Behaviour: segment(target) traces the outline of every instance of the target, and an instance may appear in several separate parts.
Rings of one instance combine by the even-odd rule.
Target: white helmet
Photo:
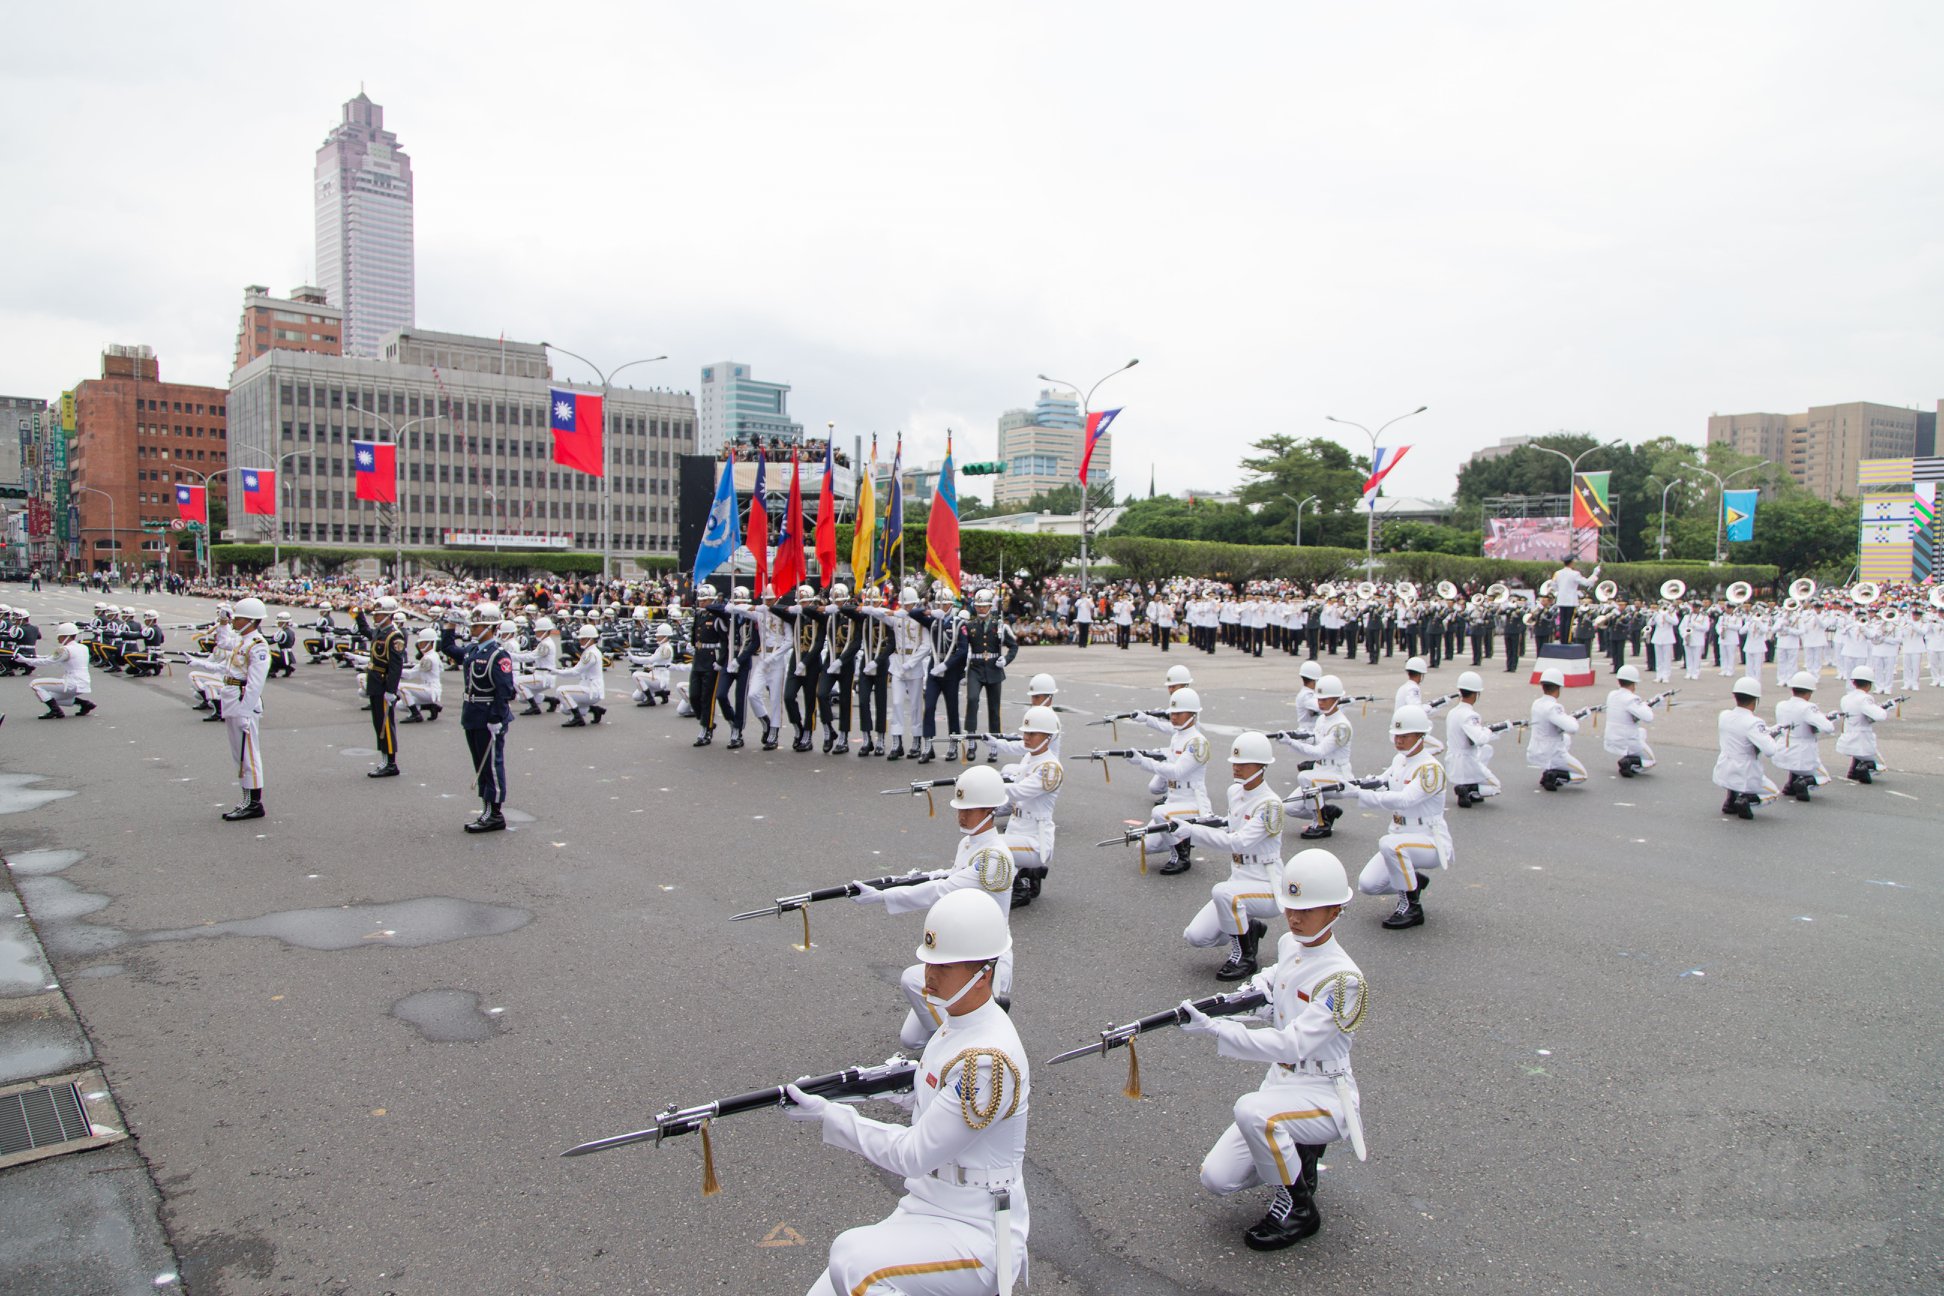
[[[1012,941],[1005,913],[991,895],[979,889],[963,888],[946,894],[933,904],[927,914],[922,939],[915,956],[922,962],[933,964],[973,963],[998,959],[1011,949]]]
[[[1762,687],[1759,681],[1749,676],[1743,676],[1736,680],[1732,688],[1733,694],[1751,698],[1759,698],[1762,694]]]
[[[1173,693],[1164,707],[1168,714],[1184,713],[1199,714],[1203,708],[1197,691],[1191,688],[1182,688]]]
[[[434,630],[427,628],[419,631],[415,636],[415,641],[421,645],[431,645],[436,644],[438,636]]]
[[[1304,910],[1349,903],[1352,893],[1342,864],[1330,851],[1319,848],[1308,848],[1291,857],[1283,866],[1277,881],[1277,900],[1283,910]]]
[[[1813,691],[1818,685],[1818,680],[1815,675],[1807,671],[1797,671],[1789,681],[1790,690],[1804,690]]]
[[[914,587],[906,585],[899,590],[898,601],[900,606],[912,606],[919,602],[918,594]]]
[[[1034,675],[1030,680],[1027,691],[1030,696],[1055,695],[1059,692],[1055,679],[1051,674],[1042,672]]]
[[[717,592],[713,584],[705,582],[697,587],[695,592],[698,602],[716,599]]]
[[[216,610],[219,615],[226,616],[230,614],[232,606],[228,601],[219,601],[216,605]],[[107,606],[106,604],[96,604],[97,610],[101,610]]]
[[[1858,682],[1874,686],[1876,680],[1873,669],[1867,666],[1859,666],[1848,671],[1848,678],[1853,682]]]
[[[632,619],[637,620],[646,620],[649,616],[649,609],[645,606],[636,606],[632,613]]]
[[[576,636],[581,640],[590,640],[597,639],[600,634],[599,628],[591,624],[582,624]]]
[[[657,624],[655,631],[657,639],[667,639],[673,637],[673,630],[671,626],[665,622]]]
[[[1548,668],[1541,673],[1540,682],[1542,686],[1564,687],[1564,676],[1562,671],[1557,668]]]
[[[550,617],[542,616],[535,622],[533,627],[536,633],[542,635],[556,631],[558,627]]]
[[[1615,674],[1616,680],[1623,683],[1639,683],[1641,677],[1637,667],[1630,664],[1621,666]]]
[[[1408,658],[1404,668],[1407,673],[1423,674],[1428,673],[1429,667],[1424,658],[1417,656]]]
[[[1340,699],[1347,695],[1340,678],[1333,674],[1326,674],[1319,679],[1314,687],[1318,699]]]
[[[378,616],[393,616],[400,610],[397,600],[390,596],[383,596],[378,600],[374,610]]]
[[[1175,665],[1170,667],[1166,674],[1165,681],[1166,685],[1188,685],[1194,682],[1189,668],[1184,665]]]
[[[738,585],[733,588],[730,602],[739,603],[748,603],[751,597],[751,590],[747,587]]]
[[[1393,736],[1405,734],[1425,735],[1431,732],[1432,724],[1428,714],[1421,706],[1406,705],[1397,709],[1393,715],[1388,732]]]
[[[1303,663],[1299,671],[1299,677],[1307,683],[1314,684],[1322,677],[1322,669],[1319,663],[1313,659]]]
[[[1229,759],[1232,764],[1252,764],[1262,766],[1274,764],[1275,760],[1270,742],[1266,736],[1260,732],[1248,731],[1237,735],[1233,741]]]
[[[72,622],[62,622],[57,626],[55,631],[57,638],[73,638],[78,636],[79,632],[78,626]]]
[[[235,604],[232,616],[236,619],[249,620],[261,622],[268,613],[263,601],[253,597],[246,597]]]
[[[807,584],[800,584],[795,591],[795,597],[800,602],[814,600],[817,596],[815,589]]]
[[[159,619],[159,610],[151,608],[144,610],[143,615],[144,619]],[[279,613],[279,619],[287,619],[289,615],[288,613]],[[11,609],[17,613],[23,613],[24,609]]]
[[[497,623],[496,634],[502,638],[510,638],[517,634],[518,628],[512,621],[502,620]]]
[[[973,599],[974,607],[988,607],[994,602],[995,596],[993,590],[985,588],[975,592]]]
[[[327,601],[323,601],[316,604],[317,610],[327,612],[332,611],[332,605]]]
[[[1482,678],[1476,671],[1465,671],[1459,675],[1456,682],[1458,690],[1462,692],[1482,693],[1483,689]]]
[[[995,766],[981,765],[967,770],[958,777],[954,786],[954,795],[949,804],[954,809],[996,809],[1007,804],[1009,799],[1002,776]]]
[[[829,598],[833,601],[845,601],[851,597],[851,592],[848,586],[841,583],[833,583],[829,590]]]
[[[290,612],[280,612],[275,615],[275,620],[280,624],[291,621],[292,618]],[[156,619],[156,614],[152,612],[147,614],[147,619]]]
[[[472,609],[470,623],[474,626],[499,624],[501,620],[501,608],[499,604],[491,602],[481,602]]]
[[[1060,734],[1061,724],[1057,714],[1048,706],[1034,706],[1027,709],[1022,722],[1022,733]]]

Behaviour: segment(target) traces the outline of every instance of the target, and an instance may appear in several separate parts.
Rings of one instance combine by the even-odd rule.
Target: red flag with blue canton
[[[175,488],[175,499],[180,519],[186,521],[207,524],[206,488],[201,485],[178,484]]]
[[[751,588],[754,595],[760,598],[767,587],[769,558],[767,509],[765,497],[765,458],[759,449],[756,460],[756,474],[748,508],[745,541],[754,558],[754,578]]]
[[[803,545],[802,500],[800,484],[800,464],[794,451],[792,457],[792,475],[786,513],[779,536],[772,575],[772,590],[780,597],[789,595],[808,578]]]
[[[833,582],[837,564],[836,523],[836,505],[834,489],[834,442],[827,442],[819,500],[819,512],[816,531],[815,548],[821,586],[827,588]]]
[[[554,462],[597,477],[605,476],[602,437],[603,401],[602,395],[550,388],[550,427],[553,434]]]
[[[1117,408],[1112,410],[1092,412],[1087,416],[1083,457],[1080,466],[1078,478],[1083,487],[1087,484],[1090,461],[1098,441],[1106,432],[1109,426],[1122,410]]]
[[[275,470],[262,470],[246,468],[240,472],[246,514],[274,515],[276,511]]]
[[[361,500],[389,503],[396,503],[396,447],[393,443],[354,440],[352,444],[354,461],[354,497]]]

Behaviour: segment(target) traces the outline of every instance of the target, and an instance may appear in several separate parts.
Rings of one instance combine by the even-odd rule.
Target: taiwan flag
[[[1087,484],[1090,461],[1098,442],[1121,411],[1117,408],[1112,410],[1091,412],[1087,415],[1083,456],[1079,469],[1078,478],[1083,487]]]
[[[751,587],[756,598],[762,597],[768,585],[769,552],[768,536],[769,528],[766,498],[766,460],[759,449],[756,459],[755,479],[748,506],[745,540],[754,560],[754,579]]]
[[[193,522],[207,525],[206,487],[201,485],[178,484],[175,488],[175,499],[180,519],[186,522]]]
[[[778,542],[771,574],[771,589],[779,597],[787,597],[793,594],[796,587],[807,582],[807,571],[803,543],[804,535],[800,467],[797,456],[793,451],[791,481],[786,512]]]
[[[603,400],[602,395],[550,388],[550,427],[553,434],[554,462],[596,477],[604,476],[603,429]]]
[[[353,440],[355,499],[389,503],[396,503],[396,446],[390,442],[360,441]]]
[[[819,498],[819,509],[815,537],[815,546],[820,585],[826,588],[835,580],[837,557],[836,530],[836,507],[834,489],[834,442],[827,442]]]
[[[241,470],[241,482],[246,514],[274,515],[276,511],[275,471],[271,470],[246,469]]]

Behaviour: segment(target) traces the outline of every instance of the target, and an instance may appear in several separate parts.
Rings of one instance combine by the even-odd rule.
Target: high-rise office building
[[[389,332],[413,327],[415,312],[413,206],[414,191],[411,162],[394,133],[383,128],[383,110],[362,92],[343,106],[343,119],[317,151],[315,169],[316,254],[318,280],[329,304],[343,311],[343,354],[375,357],[380,339]]]
[[[725,361],[703,367],[697,402],[697,454],[714,454],[728,444],[777,441],[799,445],[804,437],[802,424],[791,421],[787,407],[790,385],[755,380],[747,364]]]
[[[1007,464],[1005,472],[993,480],[994,505],[1019,505],[1059,487],[1078,484],[1078,472],[1085,439],[1078,399],[1056,391],[1043,389],[1034,408],[1004,411],[998,419],[998,457]],[[1089,485],[1099,485],[1112,479],[1112,432],[1103,434],[1089,467]]]
[[[1753,413],[1709,416],[1707,444],[1719,444],[1784,465],[1794,480],[1825,501],[1858,496],[1857,465],[1861,460],[1913,457],[1927,431],[1934,441],[1935,414],[1865,401],[1815,407],[1802,414]]]

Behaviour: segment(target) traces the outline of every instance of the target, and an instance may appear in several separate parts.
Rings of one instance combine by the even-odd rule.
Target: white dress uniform
[[[197,664],[188,671],[188,679],[192,690],[201,702],[212,702],[222,684],[224,663],[229,652],[238,643],[238,637],[232,626],[219,622],[212,630],[212,653],[207,657],[191,658]]]
[[[529,667],[527,672],[515,674],[516,694],[525,702],[536,703],[554,690],[559,667],[559,643],[552,631],[539,638],[533,651],[511,653],[519,664]]]
[[[1296,694],[1293,705],[1296,712],[1295,731],[1314,733],[1314,726],[1321,714],[1317,705],[1316,694],[1312,686],[1305,684]]]
[[[1830,777],[1820,760],[1818,748],[1820,735],[1833,732],[1836,726],[1813,700],[1791,697],[1778,702],[1775,713],[1776,727],[1782,730],[1779,749],[1769,758],[1776,767],[1798,775],[1813,776],[1818,783],[1827,783]]]
[[[765,604],[749,608],[745,615],[756,623],[759,638],[757,651],[752,660],[747,695],[751,713],[770,727],[781,729],[786,719],[784,696],[791,656],[794,649],[794,626]]]
[[[1001,768],[1012,805],[1012,813],[1004,835],[1005,844],[1011,850],[1016,868],[1050,864],[1055,846],[1054,810],[1065,771],[1049,745],[1047,749]]]
[[[1338,795],[1346,782],[1353,777],[1351,766],[1353,734],[1350,720],[1340,701],[1332,712],[1318,714],[1311,729],[1312,739],[1283,738],[1279,741],[1296,752],[1303,760],[1313,762],[1313,767],[1296,775],[1298,790],[1314,788],[1324,795]],[[1323,801],[1320,796],[1313,803],[1315,822],[1320,825],[1324,822]]]
[[[1826,614],[1812,609],[1801,615],[1800,624],[1803,655],[1802,668],[1819,677],[1826,659],[1829,640],[1829,632],[1833,622]]]
[[[670,690],[670,677],[674,661],[674,651],[671,642],[661,641],[648,656],[645,665],[630,674],[635,686],[632,696],[637,703],[648,701],[651,694],[666,698]]]
[[[1414,753],[1397,753],[1384,773],[1385,787],[1355,789],[1360,804],[1390,812],[1391,824],[1358,878],[1357,888],[1365,894],[1404,894],[1418,889],[1420,872],[1450,867],[1454,850],[1444,813],[1447,774],[1434,755],[1421,746]]]
[[[1014,866],[1007,843],[994,826],[978,833],[961,836],[951,868],[921,884],[886,889],[880,893],[887,914],[926,912],[939,898],[954,891],[975,886],[989,892],[1009,916],[1013,892]],[[922,1047],[940,1024],[941,1016],[923,997],[924,965],[920,963],[907,967],[901,977],[901,987],[910,1007],[900,1032],[901,1041],[908,1047]],[[1011,995],[1013,956],[1010,950],[997,960],[993,988],[994,994],[1005,998]]]
[[[1360,1131],[1360,1096],[1350,1061],[1352,1035],[1363,1019],[1366,1000],[1362,972],[1333,936],[1310,948],[1288,937],[1280,943],[1281,961],[1254,977],[1248,985],[1265,993],[1269,1001],[1259,1013],[1269,1026],[1252,1029],[1233,1016],[1189,1025],[1216,1035],[1220,1056],[1268,1064],[1259,1089],[1240,1097],[1233,1106],[1234,1121],[1205,1156],[1200,1169],[1201,1184],[1211,1192],[1226,1196],[1257,1186],[1294,1184],[1302,1167],[1302,1147],[1317,1147],[1349,1137],[1353,1128]]]
[[[866,607],[864,613],[884,623],[892,634],[892,649],[887,686],[888,736],[903,739],[908,746],[922,742],[922,709],[924,686],[932,663],[930,643],[924,626],[905,612]]]
[[[400,699],[412,707],[442,704],[442,685],[443,663],[435,646],[429,644],[418,658],[400,674]]]
[[[225,656],[222,681],[217,691],[228,733],[232,755],[238,765],[240,785],[245,791],[264,788],[264,773],[259,740],[259,723],[262,713],[261,692],[268,675],[271,650],[258,628],[239,638]]]
[[[1924,639],[1927,657],[1930,683],[1935,688],[1944,688],[1944,616],[1936,612],[1926,613],[1924,624]]]
[[[1456,787],[1476,787],[1478,796],[1497,796],[1502,790],[1502,785],[1490,769],[1494,749],[1492,743],[1494,736],[1474,706],[1460,700],[1447,715],[1445,755],[1449,780]]]
[[[578,717],[589,707],[605,702],[604,668],[606,662],[595,641],[588,641],[575,663],[559,676],[556,691],[564,707]]]
[[[1165,705],[1160,709],[1141,713],[1133,719],[1154,731],[1171,737],[1175,731]],[[1167,789],[1167,780],[1163,775],[1155,774],[1150,779],[1147,786],[1149,794],[1158,797],[1163,796]]]
[[[1779,749],[1763,722],[1751,711],[1736,706],[1719,712],[1718,723],[1719,754],[1713,772],[1713,783],[1727,791],[1755,795],[1765,804],[1779,798],[1779,789],[1763,772],[1761,761],[1763,756],[1773,756]]]
[[[890,1216],[878,1223],[844,1231],[831,1244],[827,1269],[807,1296],[990,1296],[999,1291],[998,1191],[1009,1193],[1005,1243],[1009,1248],[1007,1271],[1026,1279],[1029,1208],[1023,1174],[1031,1082],[1028,1058],[1007,1013],[990,1001],[965,1015],[949,1017],[930,1039],[918,1061],[911,1125],[899,1126],[864,1117],[848,1104],[832,1102],[822,1108],[824,1143],[858,1153],[877,1166],[903,1178],[905,1193]]]
[[[1652,617],[1650,638],[1654,649],[1653,669],[1655,678],[1658,682],[1668,682],[1671,678],[1679,618],[1670,610],[1663,608],[1656,611]]]
[[[1867,689],[1851,688],[1840,701],[1839,710],[1845,725],[1835,747],[1839,753],[1857,759],[1876,761],[1880,758],[1875,725],[1889,718],[1889,712],[1875,703]]]
[[[1134,764],[1153,773],[1163,784],[1163,803],[1155,809],[1151,822],[1158,824],[1171,819],[1208,814],[1213,808],[1206,787],[1206,768],[1210,753],[1210,744],[1200,730],[1198,721],[1192,721],[1187,726],[1173,730],[1167,753],[1161,760],[1140,754],[1130,758]]]
[[[1267,923],[1280,913],[1275,891],[1274,871],[1281,865],[1281,843],[1285,814],[1281,796],[1269,786],[1264,776],[1251,789],[1236,781],[1227,788],[1227,826],[1183,824],[1176,831],[1186,840],[1230,855],[1230,877],[1211,886],[1211,900],[1201,908],[1182,933],[1191,947],[1208,948],[1246,933],[1251,919]]]
[[[1529,717],[1530,731],[1527,747],[1527,764],[1532,768],[1570,773],[1572,782],[1586,781],[1586,768],[1570,753],[1571,735],[1579,731],[1580,721],[1566,711],[1558,698],[1542,694],[1532,704]]]
[[[1902,685],[1905,690],[1915,691],[1920,688],[1920,673],[1923,662],[1925,643],[1924,628],[1914,615],[1906,614],[1901,617],[1896,626],[1897,641],[1902,661]]]
[[[1690,611],[1680,620],[1680,630],[1685,649],[1685,669],[1687,679],[1700,679],[1702,661],[1708,629],[1708,619],[1698,612]]]
[[[1604,751],[1622,757],[1632,755],[1640,758],[1639,770],[1651,769],[1657,762],[1657,758],[1646,740],[1645,727],[1654,723],[1656,718],[1650,705],[1634,691],[1624,688],[1614,688],[1608,695],[1606,702],[1607,725],[1603,742]]]
[[[52,655],[25,655],[21,660],[33,664],[60,665],[60,677],[37,678],[30,681],[30,688],[43,704],[56,705],[73,702],[91,694],[91,675],[87,647],[77,639],[64,646],[57,644]]]
[[[1739,668],[1739,660],[1742,643],[1742,634],[1746,619],[1741,613],[1726,613],[1717,618],[1716,630],[1721,662],[1720,674],[1724,677],[1734,677],[1744,673]]]

